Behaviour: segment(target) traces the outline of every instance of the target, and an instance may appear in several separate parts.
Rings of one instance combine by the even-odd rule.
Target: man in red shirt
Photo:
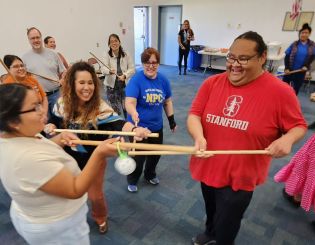
[[[192,104],[187,121],[188,130],[195,141],[196,150],[260,150],[265,149],[269,151],[269,155],[217,155],[210,157],[192,157],[190,163],[190,169],[193,179],[201,182],[201,187],[206,209],[207,219],[205,232],[200,234],[193,238],[193,245],[209,244],[224,245],[232,245],[238,233],[243,215],[251,200],[253,192],[256,186],[265,182],[272,157],[282,157],[290,153],[293,144],[304,136],[307,127],[300,108],[298,100],[292,88],[263,69],[267,54],[267,48],[261,36],[255,32],[249,31],[236,38],[230,48],[226,64],[227,72],[210,77],[202,84]]]

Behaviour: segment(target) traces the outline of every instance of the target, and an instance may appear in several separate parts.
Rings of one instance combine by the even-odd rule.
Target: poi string
[[[117,145],[117,149],[119,156],[119,158],[124,159],[128,157],[128,153],[125,151],[121,151],[120,148],[120,142],[117,142],[116,147]]]

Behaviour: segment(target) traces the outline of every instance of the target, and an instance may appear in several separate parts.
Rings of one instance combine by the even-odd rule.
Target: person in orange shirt
[[[25,66],[22,60],[22,59],[17,56],[13,55],[5,55],[3,59],[5,64],[8,68],[11,74],[7,74],[9,75],[3,80],[3,84],[12,83],[20,83],[26,85],[30,87],[35,91],[36,91],[37,95],[43,106],[43,109],[46,113],[47,115],[48,109],[48,102],[46,94],[43,89],[42,87],[36,79],[36,78],[31,75],[32,74],[27,73]]]

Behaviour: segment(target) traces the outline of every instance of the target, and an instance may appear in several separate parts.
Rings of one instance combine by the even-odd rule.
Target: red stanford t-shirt
[[[207,141],[207,150],[263,150],[267,147],[275,140],[292,128],[297,127],[307,128],[306,123],[303,117],[298,100],[292,88],[269,73],[265,72],[255,80],[248,84],[238,87],[233,86],[228,80],[226,72],[221,74],[210,77],[203,83],[196,96],[191,106],[190,113],[200,117],[204,132],[204,136]],[[271,157],[266,155],[218,155],[205,159],[196,157],[192,157],[190,163],[190,170],[193,178],[206,184],[217,188],[229,186],[234,190],[245,190],[250,191],[254,190],[255,186],[264,182],[267,176],[269,167],[271,161]]]

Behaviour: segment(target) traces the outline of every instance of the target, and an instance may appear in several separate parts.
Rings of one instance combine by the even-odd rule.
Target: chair
[[[101,66],[97,60],[93,57],[91,58],[89,58],[87,62],[89,64],[93,66],[94,67],[97,74],[101,74]],[[97,68],[96,66],[97,64]]]

